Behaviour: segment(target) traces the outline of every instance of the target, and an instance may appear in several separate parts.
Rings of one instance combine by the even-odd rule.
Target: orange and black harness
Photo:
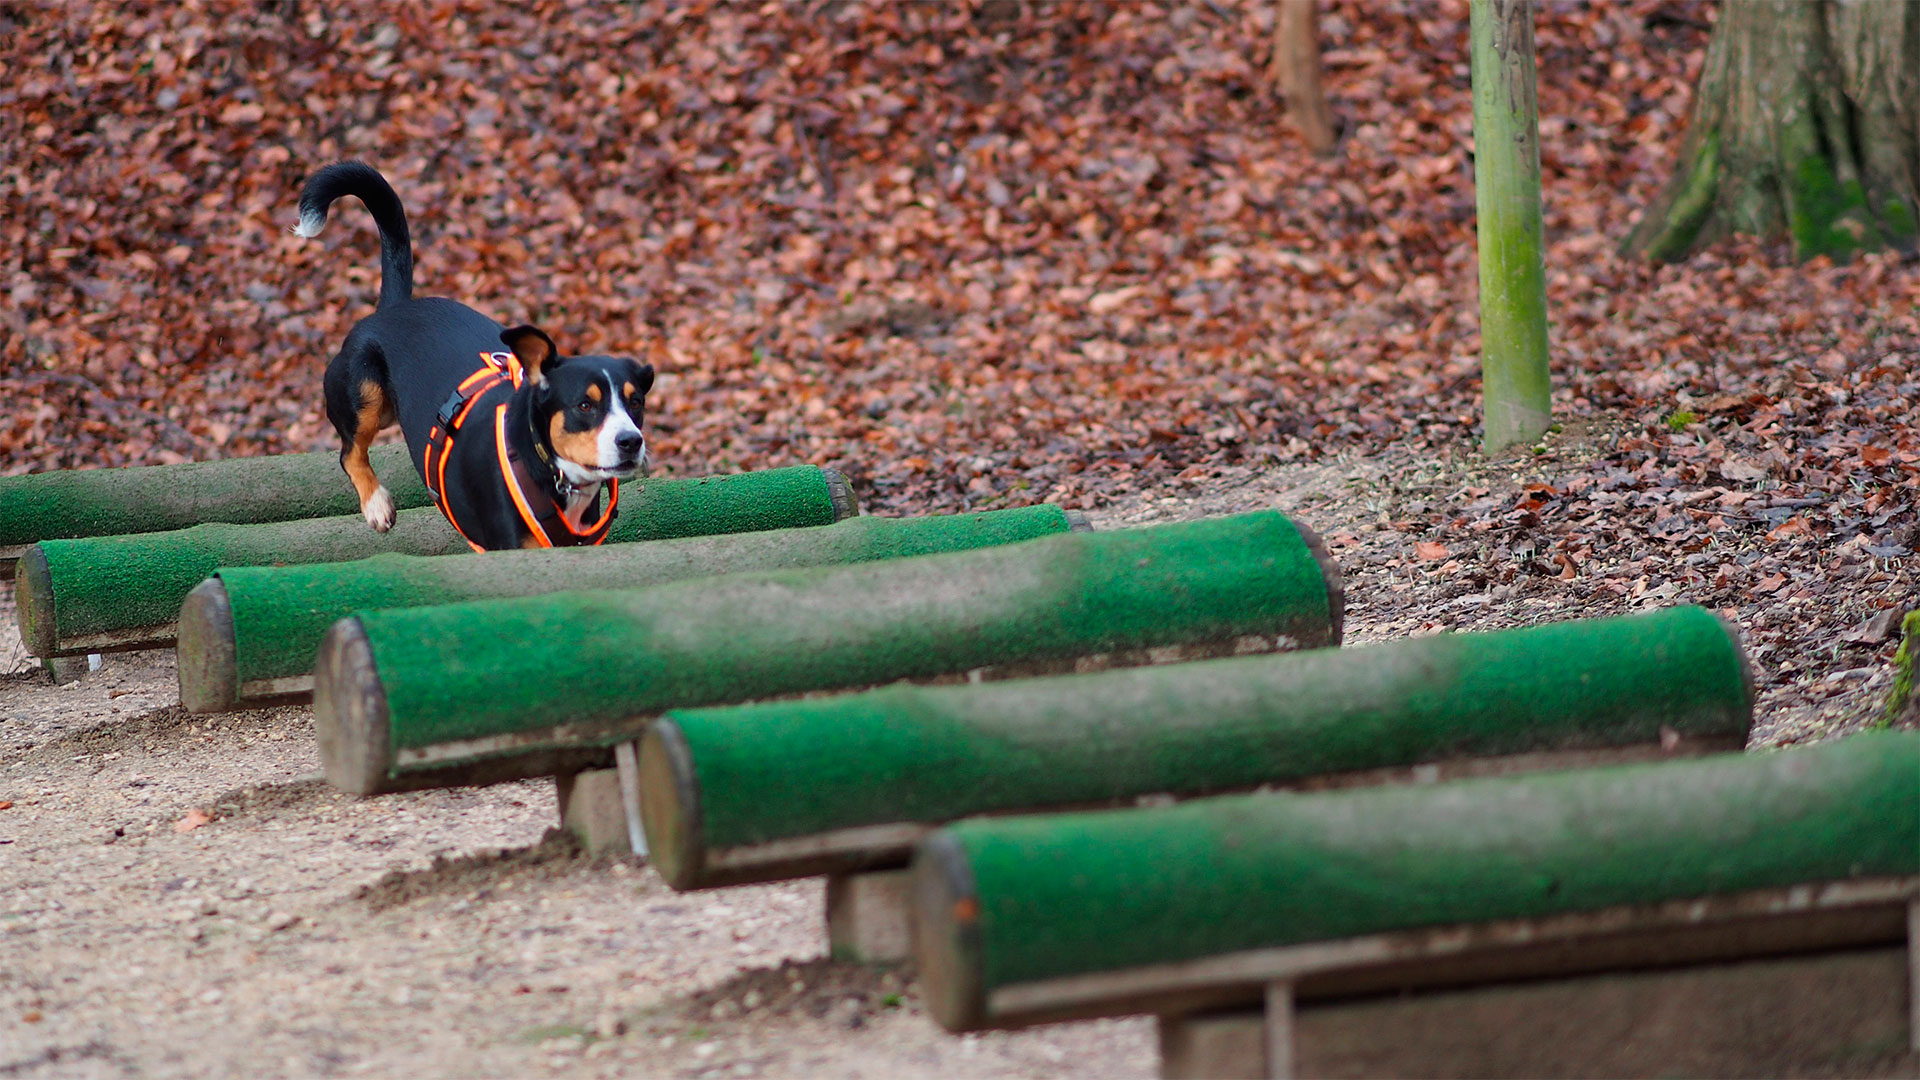
[[[497,459],[505,487],[537,546],[596,546],[604,541],[618,510],[619,481],[609,481],[608,504],[597,523],[578,529],[566,516],[551,486],[536,479],[506,438],[506,418],[510,402],[502,401],[494,410],[493,432]],[[510,352],[481,353],[482,367],[462,381],[439,410],[430,432],[422,470],[429,490],[445,517],[476,552],[485,550],[462,530],[446,492],[446,472],[455,434],[461,431],[483,396],[497,388],[519,389],[525,377],[517,358]],[[545,466],[559,475],[536,432],[531,443]]]

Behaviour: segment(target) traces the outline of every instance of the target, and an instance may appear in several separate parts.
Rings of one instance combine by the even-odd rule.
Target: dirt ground
[[[109,655],[102,670],[60,687],[19,652],[9,600],[1,608],[0,718],[0,1077],[344,1075],[493,1076],[1149,1076],[1158,1065],[1151,1021],[1137,1018],[959,1038],[946,1035],[920,1009],[911,975],[826,961],[821,880],[680,895],[631,861],[586,859],[549,832],[557,818],[549,782],[353,799],[321,784],[308,707],[287,707],[201,721],[180,711],[170,652]],[[1204,486],[1145,492],[1091,515],[1102,529],[1275,506],[1332,535],[1348,582],[1348,642],[1361,643],[1444,629],[1482,629],[1625,611],[1685,595],[1595,602],[1549,574],[1487,588],[1398,557],[1411,542],[1391,524],[1409,502],[1445,507],[1583,468],[1606,434],[1586,431],[1521,464],[1484,463],[1464,449],[1450,459],[1352,458],[1261,473],[1234,470]],[[1890,681],[1884,663],[1829,652],[1781,671],[1764,657],[1754,745],[1820,740],[1855,730],[1874,715]],[[1912,592],[1904,568],[1893,585]]]

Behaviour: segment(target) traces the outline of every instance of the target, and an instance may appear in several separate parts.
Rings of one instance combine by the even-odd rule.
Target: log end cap
[[[822,467],[820,471],[826,483],[833,510],[833,518],[835,522],[858,516],[860,512],[859,501],[848,478],[841,471],[832,468]]]
[[[187,712],[194,714],[222,713],[237,708],[238,694],[235,633],[230,599],[222,580],[210,577],[190,591],[182,605],[178,623],[176,649],[180,700]]]
[[[669,716],[651,723],[640,741],[638,763],[642,819],[651,865],[673,889],[684,891],[700,887],[706,864],[701,792],[689,745],[678,724]]]
[[[45,553],[39,544],[26,546],[15,565],[15,596],[18,627],[24,646],[31,655],[44,659],[53,657],[57,648],[57,625],[55,619],[55,599],[50,569]]]
[[[347,617],[336,622],[323,637],[316,660],[314,700],[316,735],[326,778],[337,789],[367,796],[397,789],[389,779],[394,762],[385,692],[366,632],[358,617]]]
[[[1744,734],[1751,736],[1758,684],[1752,659],[1745,647],[1741,632],[1737,624],[1725,615],[1715,612],[1712,616],[1726,635],[1734,657],[1737,662],[1742,693],[1742,708],[1740,718]]]
[[[925,1003],[936,1020],[952,1033],[980,1030],[986,1023],[980,928],[980,902],[966,851],[952,831],[944,828],[925,838],[916,849],[912,865],[912,909],[914,954],[922,982]]]
[[[1342,644],[1344,633],[1344,580],[1338,564],[1317,532],[1299,521],[1289,519],[1319,568],[1325,590],[1329,620],[1329,639],[1323,642],[1304,642],[1303,644],[1338,646]]]
[[[1069,509],[1062,509],[1062,513],[1067,523],[1070,532],[1083,533],[1095,531],[1094,526],[1083,511]]]

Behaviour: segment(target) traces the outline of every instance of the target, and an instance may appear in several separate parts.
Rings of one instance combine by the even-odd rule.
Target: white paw
[[[395,518],[395,509],[391,495],[384,486],[380,486],[363,504],[363,515],[370,526],[375,530],[384,533],[392,528]]]

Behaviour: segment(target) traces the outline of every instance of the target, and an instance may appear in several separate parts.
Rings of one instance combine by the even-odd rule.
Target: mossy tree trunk
[[[1825,254],[1842,261],[1857,251],[1888,247],[1913,252],[1920,190],[1920,4],[1891,0],[1839,3],[1828,0],[1741,0],[1722,6],[1695,93],[1691,124],[1672,179],[1628,238],[1624,249],[1660,261],[1675,261],[1734,233],[1790,240],[1799,260]]]
[[[1531,0],[1471,0],[1472,69],[1483,386],[1484,450],[1491,455],[1511,445],[1531,443],[1545,434],[1551,422],[1536,85]]]
[[[1920,611],[1909,611],[1903,618],[1902,641],[1894,660],[1895,681],[1883,711],[1877,722],[1877,726],[1905,725],[1920,724],[1920,696],[1914,693],[1916,667],[1920,665]]]

